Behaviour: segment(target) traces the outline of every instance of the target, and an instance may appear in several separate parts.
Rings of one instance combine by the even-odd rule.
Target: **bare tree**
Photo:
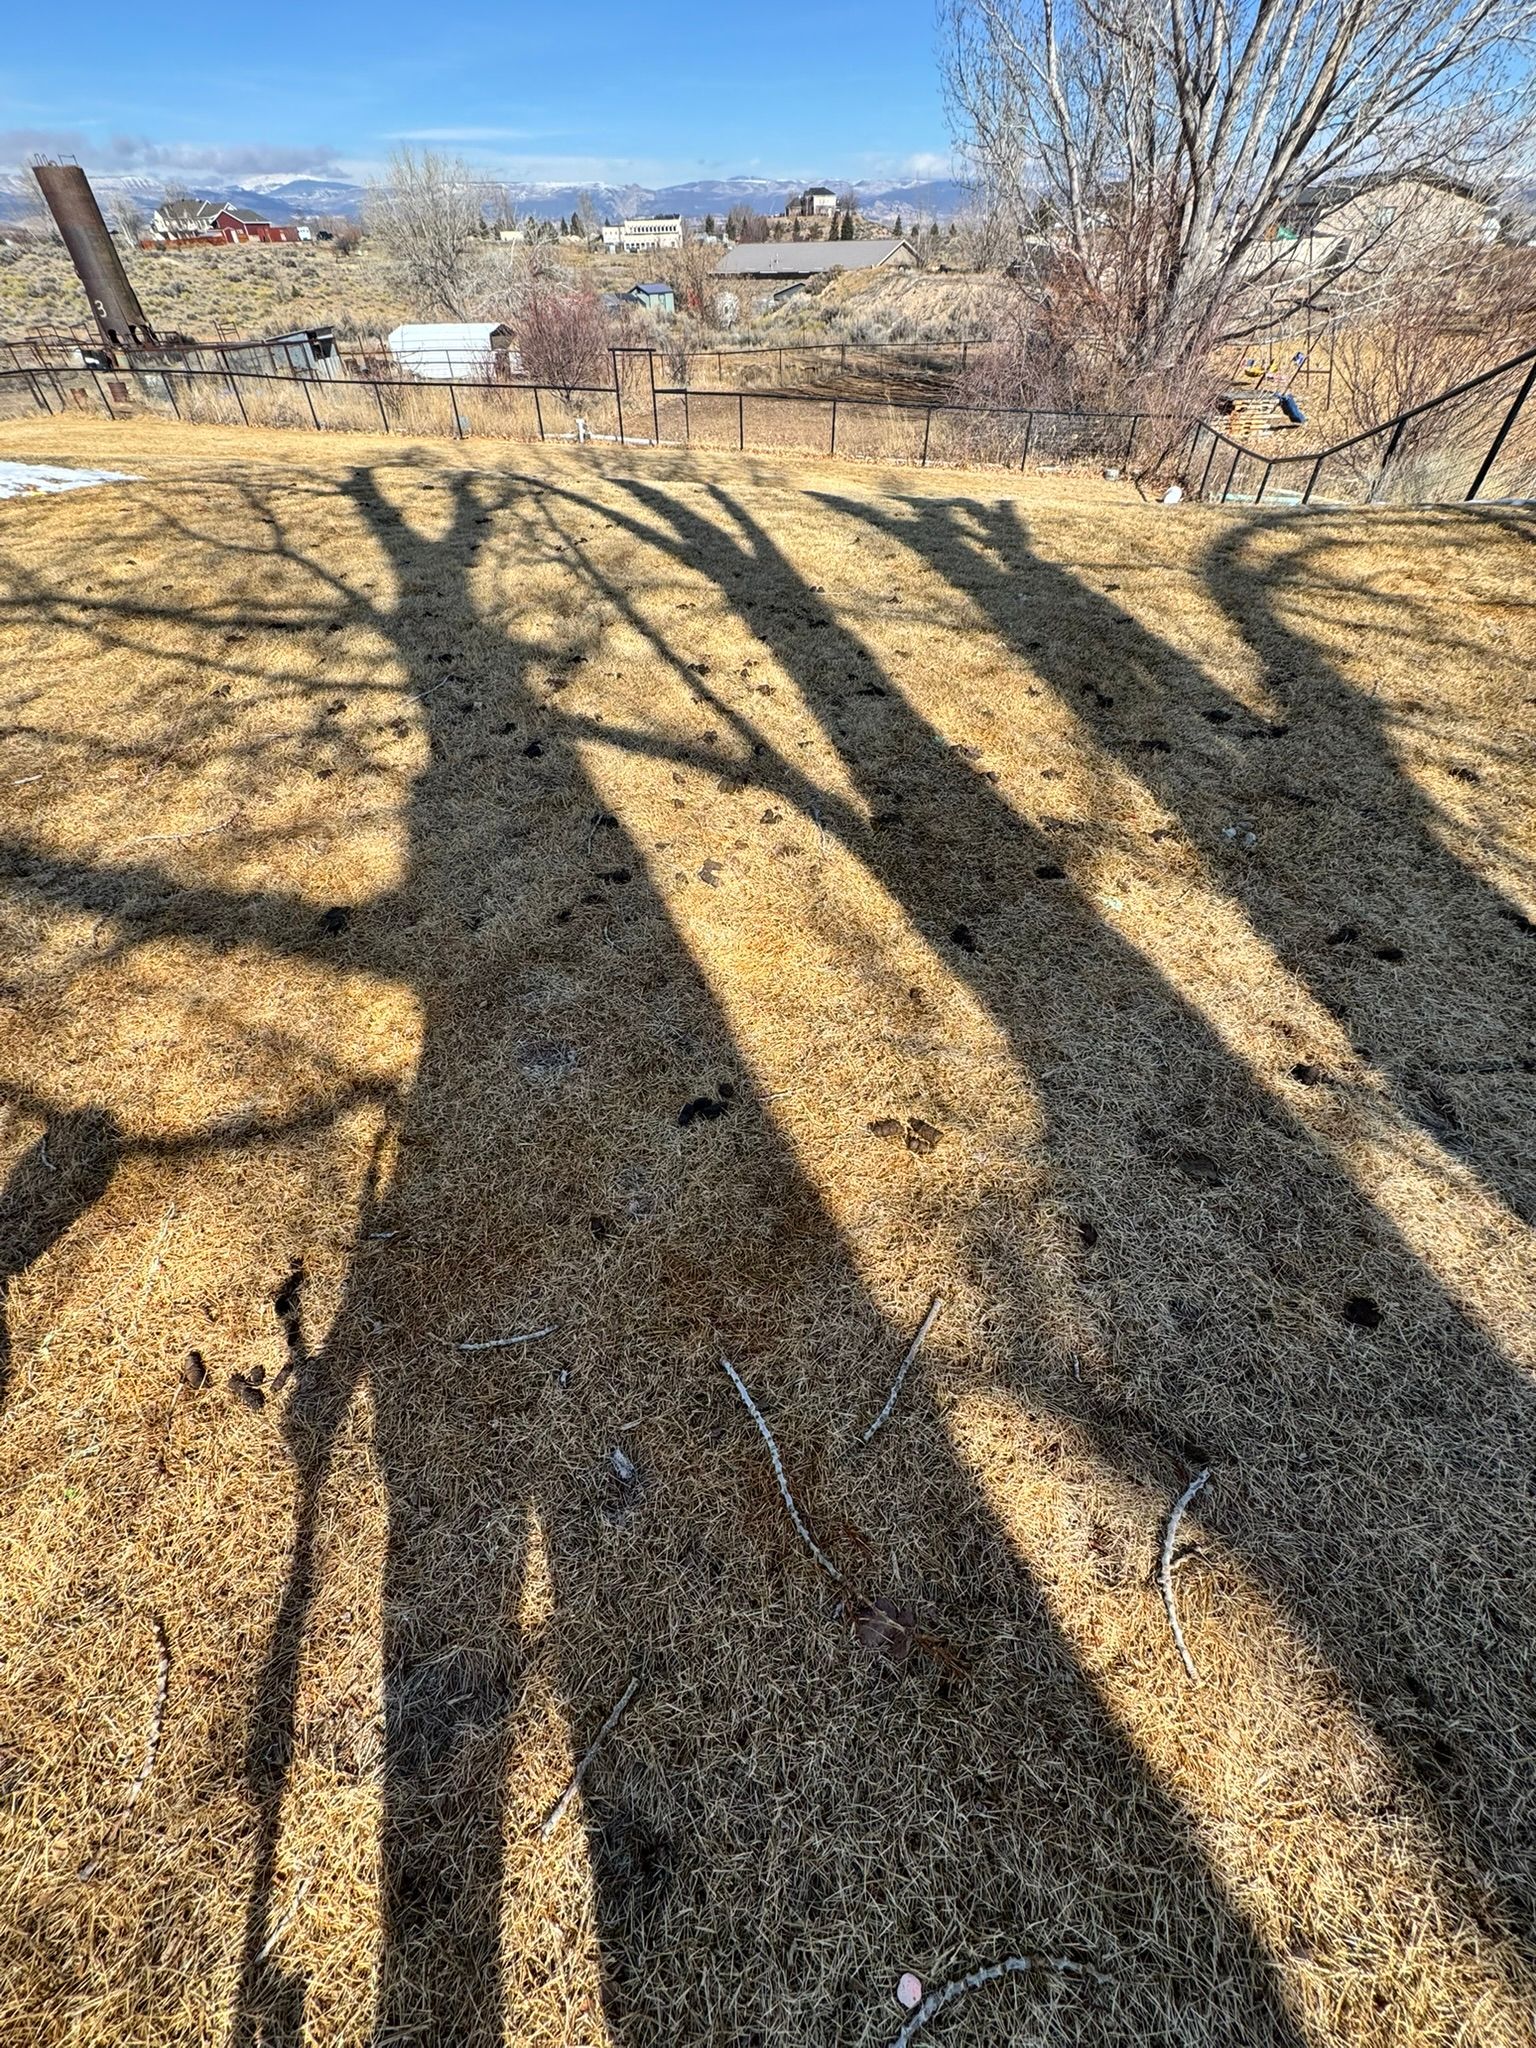
[[[405,288],[423,309],[463,319],[477,291],[487,251],[484,221],[487,187],[461,160],[406,149],[391,157],[387,178],[367,189],[365,223],[389,256]]]
[[[1025,273],[1042,292],[1065,292],[1092,326],[1092,346],[1153,383],[1275,315],[1277,288],[1297,309],[1323,288],[1319,273],[1288,263],[1273,234],[1305,196],[1344,178],[1405,176],[1432,165],[1439,176],[1484,179],[1515,149],[1530,102],[1536,0],[945,0],[947,94],[957,133],[992,204],[1008,219]]]
[[[136,201],[128,193],[119,193],[112,198],[109,210],[111,225],[126,242],[135,245],[146,227],[146,218]]]
[[[515,324],[523,371],[531,381],[561,390],[569,398],[572,389],[610,384],[612,373],[608,353],[612,339],[608,318],[597,294],[587,287],[571,288],[550,277],[533,277],[525,286]]]

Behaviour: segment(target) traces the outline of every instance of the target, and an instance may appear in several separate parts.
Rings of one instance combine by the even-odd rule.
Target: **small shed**
[[[521,372],[521,363],[512,330],[503,323],[479,322],[407,323],[396,327],[387,337],[387,346],[400,369],[417,378],[440,381],[485,382],[502,381]]]
[[[676,308],[673,288],[669,283],[657,281],[638,284],[623,296],[628,302],[639,306],[653,316],[675,314]]]

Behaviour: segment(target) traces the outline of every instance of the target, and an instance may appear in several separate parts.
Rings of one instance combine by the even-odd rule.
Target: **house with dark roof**
[[[150,220],[151,233],[160,240],[219,239],[214,225],[221,208],[217,202],[184,197],[163,199]]]
[[[785,209],[786,215],[806,217],[826,217],[836,213],[836,195],[832,188],[815,184],[788,202]]]
[[[295,226],[276,223],[254,210],[224,205],[217,211],[213,227],[229,242],[295,242],[300,238]]]
[[[716,266],[716,276],[800,279],[842,271],[862,271],[880,267],[903,268],[916,267],[919,259],[911,244],[901,237],[842,241],[742,243],[731,249]]]

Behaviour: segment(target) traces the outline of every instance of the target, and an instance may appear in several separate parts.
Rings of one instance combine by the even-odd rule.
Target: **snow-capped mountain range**
[[[781,212],[787,198],[814,182],[857,194],[860,210],[875,218],[947,221],[966,207],[967,188],[952,177],[886,181],[842,181],[820,176],[809,179],[744,177],[700,180],[660,187],[507,182],[501,186],[514,212],[547,219],[564,218],[576,210],[585,191],[600,219],[645,213],[680,213],[698,221],[710,212],[722,220],[733,206],[744,205],[763,212]],[[358,216],[365,194],[363,185],[338,177],[262,174],[245,177],[239,184],[203,182],[191,177],[179,181],[196,196],[264,210],[277,222],[323,215]],[[167,180],[144,172],[93,172],[90,178],[105,211],[115,197],[130,199],[147,213],[159,202]],[[0,173],[0,219],[21,219],[34,212],[39,201],[35,185],[25,168]]]

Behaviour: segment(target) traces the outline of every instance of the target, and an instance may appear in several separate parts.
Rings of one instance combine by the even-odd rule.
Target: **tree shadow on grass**
[[[1393,1601],[1422,1599],[1423,1549],[1397,1560],[1325,1489],[1348,1481],[1367,1432],[1323,1389],[1277,1420],[1252,1276],[1273,1242],[1264,1177],[1282,1146],[1307,1158],[1316,1230],[1349,1238],[1319,1276],[1284,1276],[1305,1313],[1391,1242],[1173,991],[1070,890],[1041,896],[1041,841],[917,712],[739,507],[717,499],[724,525],[636,487],[634,516],[539,485],[454,478],[435,538],[400,517],[402,466],[350,475],[343,494],[396,573],[393,605],[334,590],[336,614],[379,631],[402,670],[430,751],[408,797],[406,874],[332,942],[315,938],[313,905],[48,861],[47,889],[104,914],[135,901],[134,943],[166,931],[219,945],[222,934],[407,982],[423,1009],[421,1064],[365,1201],[345,1301],[322,1343],[305,1342],[283,1429],[297,1479],[293,1553],[250,1713],[246,1771],[256,1817],[236,2042],[297,2039],[306,1986],[286,1964],[272,1888],[298,1744],[299,1669],[322,1568],[319,1540],[339,1428],[365,1388],[390,1522],[383,1588],[382,1918],[375,2038],[490,2044],[518,2028],[504,1989],[549,1964],[503,1948],[509,1895],[544,1882],[518,1763],[540,1698],[556,1703],[579,1750],[637,1669],[644,1689],[593,1767],[584,1798],[608,2023],[622,2042],[880,2041],[896,2030],[875,2003],[903,1962],[943,1969],[1019,1946],[1084,1955],[1107,1973],[1071,2020],[1081,2041],[1288,2045],[1298,2038],[1273,1969],[1191,1841],[1191,1826],[1108,1716],[914,1379],[902,1419],[932,1449],[891,1490],[823,1450],[846,1437],[849,1394],[901,1347],[764,1102],[649,868],[655,852],[612,816],[583,759],[598,744],[696,768],[708,764],[680,718],[641,730],[564,713],[530,682],[536,630],[490,618],[468,571],[484,523],[508,518],[521,546],[574,546],[595,518],[712,582],[753,625],[844,753],[857,804],[775,752],[739,706],[697,680],[761,781],[840,838],[998,1019],[1047,1100],[1053,1148],[1103,1229],[1107,1257],[1142,1232],[1177,1273],[1208,1269],[1198,1333],[1170,1321],[1167,1285],[1123,1310],[1136,1335],[1126,1372],[1085,1389],[1057,1354],[1031,1375],[1033,1399],[1088,1426],[1113,1468],[1133,1464],[1171,1498],[1195,1448],[1222,1459],[1221,1527],[1321,1633],[1358,1619],[1377,1666]],[[788,1527],[760,1446],[719,1370],[721,1346],[748,1372],[818,1531],[847,1557],[871,1549],[870,1588],[932,1608],[956,1655],[895,1677],[861,1661]],[[1173,1219],[1147,1194],[1145,1161],[1192,1134],[1230,1146],[1228,1195],[1209,1195]],[[1492,1363],[1420,1281],[1414,1285],[1458,1369],[1486,1371],[1501,1424],[1515,1415]],[[1448,1549],[1462,1538],[1433,1428],[1420,1430],[1421,1484]],[[1326,1495],[1276,1567],[1276,1508],[1295,1515],[1302,1466]],[[465,1354],[457,1342],[558,1320],[551,1346]],[[1451,1653],[1463,1655],[1471,1594],[1437,1586]],[[283,533],[280,496],[272,512],[281,558],[309,571],[308,542]],[[12,848],[12,888],[38,890],[41,861]],[[680,1128],[678,1108],[707,1092],[727,1113]],[[1412,1359],[1400,1398],[1424,1398],[1425,1360]],[[616,1476],[614,1443],[636,1451],[634,1483]],[[1229,1358],[1230,1381],[1213,1383],[1197,1353]],[[974,954],[946,938],[958,918],[980,935]],[[1134,1057],[1105,1020],[1136,1019]]]
[[[878,2006],[900,1958],[946,1966],[1026,1943],[1102,1961],[1110,1982],[1086,1996],[1080,2038],[1290,2044],[1295,2036],[1268,1963],[1190,1841],[1187,1823],[1109,1720],[969,1479],[939,1450],[916,1502],[866,1503],[882,1543],[871,1586],[930,1603],[950,1630],[954,1663],[885,1676],[860,1657],[789,1531],[758,1443],[717,1365],[729,1347],[773,1416],[807,1509],[858,1552],[835,1509],[870,1492],[817,1450],[846,1425],[847,1387],[903,1341],[866,1296],[848,1249],[779,1133],[648,871],[648,850],[610,817],[577,752],[593,736],[530,687],[530,636],[489,622],[468,578],[481,527],[507,508],[489,484],[455,479],[434,539],[413,530],[390,500],[405,469],[351,475],[344,495],[396,573],[393,605],[334,591],[336,614],[381,632],[404,672],[430,752],[407,801],[404,879],[321,938],[311,904],[208,884],[185,890],[150,862],[96,867],[9,846],[9,886],[131,924],[116,942],[242,943],[406,982],[423,1008],[421,1063],[366,1196],[346,1299],[322,1342],[303,1336],[283,1430],[297,1479],[292,1557],[250,1710],[246,1771],[256,1816],[236,2041],[297,2039],[307,1987],[288,1963],[272,1894],[297,1748],[300,1668],[320,1575],[325,1506],[343,1417],[366,1388],[387,1504],[378,2041],[500,2042],[519,2025],[504,1990],[543,1964],[503,1950],[510,1887],[540,1882],[534,1814],[509,1808],[534,1703],[550,1697],[582,1744],[635,1670],[644,1688],[587,1779],[585,1806],[609,2025],[624,2042],[878,2040],[895,2029]],[[456,1344],[551,1316],[562,1328],[549,1347],[466,1354]],[[272,511],[279,561],[311,569],[303,541],[283,535],[280,494]],[[708,1090],[729,1112],[680,1127],[679,1107]],[[616,1440],[637,1452],[633,1492],[607,1455]],[[818,802],[806,776],[768,759],[760,767]],[[946,1441],[912,1389],[913,1425]]]
[[[744,508],[717,493],[718,520],[637,485],[650,539],[732,591],[755,591],[754,621],[827,730],[876,822],[857,842],[858,855],[937,946],[960,923],[975,946],[947,951],[1036,1076],[1065,1190],[1100,1227],[1099,1288],[1119,1331],[1119,1385],[1095,1413],[1060,1364],[1043,1387],[1055,1406],[1092,1424],[1109,1459],[1122,1455],[1104,1411],[1140,1410],[1166,1441],[1199,1443],[1221,1467],[1216,1526],[1348,1680],[1357,1702],[1419,1782],[1461,1864],[1473,1919],[1531,1939],[1536,1902],[1536,1793],[1513,1738],[1530,1692],[1529,1618],[1536,1610],[1528,1505],[1536,1486],[1536,1401],[1528,1384],[1343,1172],[1310,1125],[1238,1062],[1160,974],[1110,929],[1065,873],[1060,839],[1033,826],[896,689],[871,700],[850,686],[869,658]],[[1171,726],[1223,698],[1206,677],[1036,550],[1012,508],[936,501],[830,500],[847,520],[875,528],[966,592],[1002,642],[1090,723],[1170,805],[1181,792],[1106,714],[1141,735],[1151,706],[1121,704],[1128,676],[1156,678],[1158,720]],[[1380,886],[1406,892],[1444,890],[1511,952],[1502,980],[1476,982],[1488,1033],[1509,1034],[1530,994],[1514,974],[1516,936],[1495,896],[1410,829],[1386,842]],[[1241,898],[1257,922],[1289,915],[1283,874]],[[1379,1298],[1387,1313],[1372,1333],[1348,1325],[1339,1312],[1351,1297]],[[1475,1162],[1513,1187],[1526,1160],[1492,1145]],[[1360,715],[1339,685],[1333,713],[1359,739]],[[1206,1192],[1180,1159],[1212,1160]],[[1377,763],[1381,802],[1392,799],[1387,764]],[[1293,886],[1305,901],[1315,882],[1302,871]],[[1201,789],[1202,815],[1220,801]]]

